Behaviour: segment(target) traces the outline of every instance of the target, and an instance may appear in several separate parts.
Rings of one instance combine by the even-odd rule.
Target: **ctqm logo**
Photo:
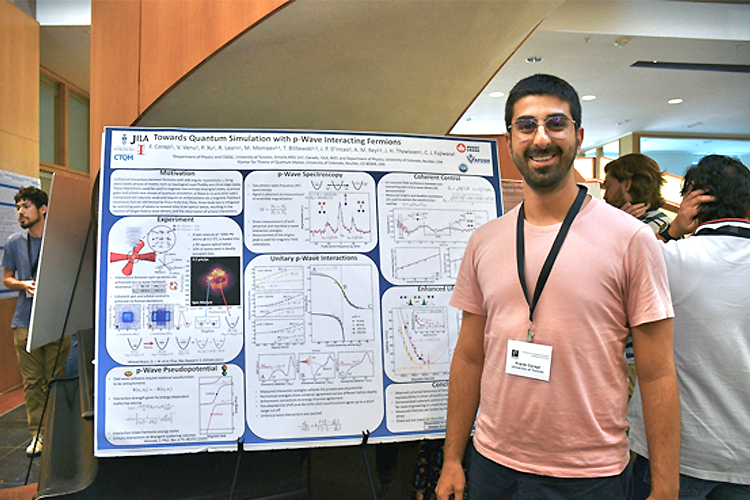
[[[114,160],[119,161],[130,161],[134,160],[134,156],[131,154],[118,154],[114,156]]]
[[[460,144],[457,144],[456,148],[459,153],[463,153],[466,152],[466,146],[462,143],[458,143]]]

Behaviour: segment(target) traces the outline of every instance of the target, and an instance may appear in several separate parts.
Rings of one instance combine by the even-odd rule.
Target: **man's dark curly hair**
[[[48,205],[48,196],[46,192],[33,186],[21,187],[14,197],[15,203],[19,203],[22,200],[27,200],[34,204],[37,209],[38,209],[45,205]]]
[[[750,207],[750,170],[738,160],[730,157],[719,155],[709,155],[700,160],[698,164],[689,168],[684,177],[682,192],[683,197],[692,190],[701,189],[714,196],[716,201],[703,204],[699,207],[697,218],[701,223],[712,220],[728,218],[746,218],[748,207]]]
[[[544,74],[535,74],[519,81],[510,92],[505,107],[505,117],[506,127],[510,127],[513,117],[515,104],[519,100],[530,95],[547,95],[556,97],[569,104],[571,114],[571,118],[575,121],[575,131],[581,126],[581,104],[577,93],[573,87],[566,81],[556,76]]]

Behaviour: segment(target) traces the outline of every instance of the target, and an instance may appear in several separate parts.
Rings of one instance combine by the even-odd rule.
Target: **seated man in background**
[[[656,162],[644,154],[632,153],[623,156],[605,165],[605,178],[603,186],[605,190],[603,197],[606,202],[634,216],[644,223],[650,226],[654,233],[658,234],[666,229],[670,221],[669,217],[663,212],[659,210],[665,203],[661,193],[661,188],[665,181],[663,174]],[[628,361],[629,373],[628,397],[632,396],[636,384],[637,374],[634,359],[632,337],[629,336],[625,350],[625,354]]]
[[[750,499],[750,287],[750,172],[740,161],[724,156],[710,155],[686,172],[682,192],[683,202],[677,217],[663,234],[666,240],[677,239],[697,228],[692,238],[662,244],[674,308],[674,356],[678,378],[682,417],[680,477],[680,500]],[[636,389],[629,410],[631,450],[637,454],[633,469],[634,499],[646,499],[650,489],[649,464],[640,394]]]

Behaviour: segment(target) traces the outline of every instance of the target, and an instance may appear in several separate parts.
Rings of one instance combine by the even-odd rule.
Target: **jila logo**
[[[134,135],[131,140],[130,145],[134,144],[137,142],[149,142],[148,136],[146,135]]]

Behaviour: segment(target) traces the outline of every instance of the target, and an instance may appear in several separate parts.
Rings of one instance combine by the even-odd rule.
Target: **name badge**
[[[508,374],[530,378],[545,381],[549,381],[551,368],[552,346],[547,346],[533,343],[523,342],[509,339],[506,360],[506,373]]]

